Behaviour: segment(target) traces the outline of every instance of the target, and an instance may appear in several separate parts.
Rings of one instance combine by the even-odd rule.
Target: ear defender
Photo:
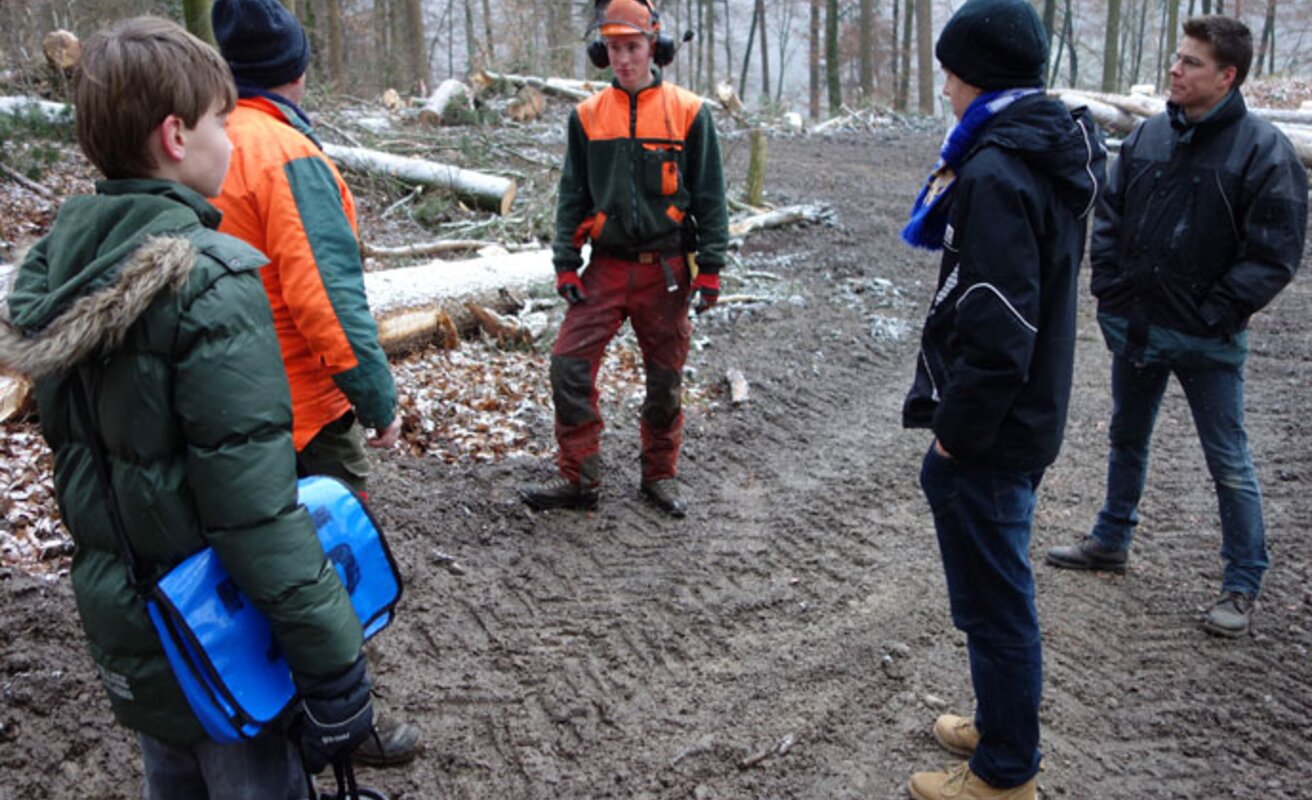
[[[602,39],[598,38],[589,42],[586,48],[587,55],[592,64],[599,69],[603,69],[609,66],[609,55],[605,43]]]

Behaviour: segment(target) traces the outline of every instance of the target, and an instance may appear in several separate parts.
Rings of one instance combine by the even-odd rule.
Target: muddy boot
[[[972,719],[950,714],[942,714],[936,721],[933,727],[934,738],[948,752],[961,757],[969,758],[974,752],[980,740],[980,734]]]
[[[1250,619],[1254,609],[1255,602],[1252,596],[1239,592],[1224,592],[1208,611],[1202,624],[1203,629],[1210,634],[1232,638],[1239,637],[1248,633],[1250,626]]]
[[[1037,778],[1032,778],[1020,786],[1005,788],[995,788],[986,783],[972,772],[967,763],[964,762],[948,770],[939,772],[920,772],[913,774],[908,787],[911,796],[917,800],[945,800],[949,798],[956,800],[1036,800]]]
[[[591,510],[597,507],[600,493],[599,466],[599,459],[595,454],[585,459],[579,466],[579,481],[572,481],[562,476],[557,480],[544,484],[520,487],[519,492],[525,503],[535,510],[562,509]]]
[[[676,480],[672,478],[668,478],[649,482],[644,481],[641,487],[642,493],[663,511],[671,516],[678,518],[685,517],[687,510],[687,503],[681,496],[680,490]]]
[[[1128,550],[1113,550],[1103,546],[1092,536],[1086,536],[1075,545],[1054,547],[1047,551],[1046,562],[1050,565],[1064,569],[1098,571],[1107,571],[1122,575],[1126,572],[1128,557]]]
[[[352,752],[352,761],[358,764],[379,767],[401,765],[413,760],[420,751],[419,733],[416,728],[390,714],[382,715],[376,713],[373,728],[369,737]]]

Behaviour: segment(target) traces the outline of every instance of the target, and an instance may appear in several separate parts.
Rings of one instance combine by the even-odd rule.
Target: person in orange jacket
[[[215,205],[224,213],[220,230],[245,241],[266,254],[270,262],[261,271],[290,387],[298,474],[336,476],[367,500],[369,466],[360,425],[374,430],[368,446],[387,449],[397,441],[401,428],[396,389],[365,294],[354,199],[335,166],[323,153],[308,118],[298,105],[303,96],[309,57],[309,40],[297,19],[276,0],[214,0],[211,20],[218,45],[235,78],[239,99],[228,120],[228,134],[234,146],[230,168]],[[379,720],[372,737],[354,754],[356,761],[376,765],[405,763],[419,752],[418,731],[395,718]]]
[[[641,411],[642,491],[660,510],[679,518],[687,512],[675,475],[682,440],[681,379],[690,344],[689,304],[700,314],[716,303],[728,239],[728,219],[721,156],[711,113],[698,96],[663,80],[659,67],[671,62],[677,45],[660,31],[659,16],[647,0],[601,0],[594,25],[601,37],[589,45],[589,55],[595,65],[613,68],[613,85],[579,104],[568,122],[568,146],[560,182],[554,249],[557,290],[570,304],[553,350],[550,373],[555,409],[560,480],[520,490],[525,502],[534,508],[594,508],[600,495],[599,454],[602,426],[595,379],[605,348],[627,318],[633,326],[643,355],[647,393]],[[584,271],[580,249],[590,240],[592,257]],[[695,276],[688,253],[697,255]]]

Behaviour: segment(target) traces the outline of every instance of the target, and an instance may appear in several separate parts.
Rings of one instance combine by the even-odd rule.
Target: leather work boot
[[[1232,591],[1223,593],[1208,611],[1202,624],[1203,629],[1210,634],[1232,638],[1239,637],[1249,632],[1251,616],[1255,608],[1255,600],[1251,595]]]
[[[1128,550],[1114,550],[1104,547],[1093,536],[1086,536],[1076,545],[1053,547],[1046,552],[1046,563],[1059,568],[1077,570],[1107,571],[1122,575],[1126,571],[1128,559]]]
[[[1019,786],[1007,788],[994,788],[972,773],[967,763],[963,762],[945,771],[937,772],[920,772],[913,774],[908,787],[911,796],[917,800],[1036,800],[1037,779],[1033,778]]]
[[[951,714],[943,714],[938,717],[933,727],[934,738],[948,752],[958,756],[969,758],[974,752],[980,742],[980,734],[972,719]]]
[[[395,766],[407,763],[415,758],[421,749],[419,742],[419,731],[412,726],[389,715],[379,715],[376,710],[374,725],[369,737],[352,752],[352,759],[355,763],[377,767]]]
[[[672,517],[681,518],[685,517],[687,510],[686,501],[682,498],[677,481],[673,477],[649,482],[644,481],[641,487],[642,493],[653,502],[653,504]]]
[[[597,485],[591,484],[586,488],[581,484],[561,478],[545,484],[523,487],[518,491],[525,503],[535,510],[562,509],[591,510],[597,507],[600,493]]]

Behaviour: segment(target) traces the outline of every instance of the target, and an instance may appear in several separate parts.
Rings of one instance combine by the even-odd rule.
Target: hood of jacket
[[[1059,102],[1038,93],[1017,101],[996,116],[980,134],[975,148],[994,146],[1013,152],[1035,172],[1047,176],[1056,191],[1058,198],[1082,218],[1093,212],[1101,187],[1097,176],[1105,174],[1102,167],[1107,155],[1091,114],[1084,108],[1069,110]]]
[[[197,258],[197,248],[185,235],[192,229],[216,227],[221,215],[198,194],[177,184],[163,181],[132,180],[98,182],[96,195],[72,197],[62,205],[53,232],[32,248],[17,274],[8,297],[8,319],[0,314],[0,368],[35,378],[73,365],[87,356],[117,347],[123,336],[162,291],[176,292],[186,283]]]

